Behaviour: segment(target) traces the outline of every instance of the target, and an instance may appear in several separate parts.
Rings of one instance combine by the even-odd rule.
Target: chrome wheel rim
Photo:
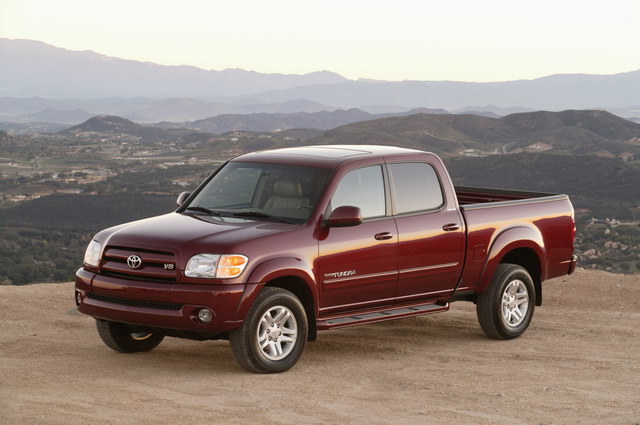
[[[298,331],[297,322],[294,315],[291,310],[283,306],[275,306],[268,309],[260,319],[256,335],[259,352],[267,359],[274,361],[282,360],[290,354],[294,347],[297,339]]]
[[[525,319],[528,311],[529,303],[529,296],[527,288],[524,282],[520,280],[513,280],[506,287],[502,297],[501,312],[501,318],[504,324],[510,328],[517,328]]]

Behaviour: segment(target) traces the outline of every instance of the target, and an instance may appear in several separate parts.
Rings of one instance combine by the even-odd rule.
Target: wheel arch
[[[293,257],[286,257],[266,261],[257,266],[250,274],[247,282],[260,282],[256,285],[247,285],[254,287],[244,297],[237,314],[237,318],[244,318],[258,294],[263,287],[278,287],[292,292],[304,306],[307,316],[309,329],[308,340],[313,342],[317,336],[316,319],[316,307],[318,303],[318,296],[312,270],[301,260]]]
[[[506,263],[515,264],[525,268],[533,280],[536,293],[536,300],[535,305],[540,306],[542,301],[542,287],[541,283],[545,274],[544,262],[545,254],[545,249],[544,240],[540,232],[537,228],[526,226],[522,226],[508,229],[498,235],[493,242],[489,251],[478,293],[486,291],[499,265]]]
[[[527,270],[533,281],[536,294],[535,301],[535,306],[540,306],[542,302],[541,267],[539,258],[535,251],[530,248],[517,248],[511,251],[510,251],[501,259],[500,264],[509,263],[518,265]]]
[[[293,293],[300,301],[304,307],[307,316],[308,326],[308,341],[315,341],[317,337],[317,332],[315,306],[313,296],[309,288],[301,278],[294,276],[282,276],[269,281],[264,285],[267,287],[276,287],[281,288]]]

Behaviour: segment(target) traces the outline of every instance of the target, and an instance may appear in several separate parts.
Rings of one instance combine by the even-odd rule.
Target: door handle
[[[375,235],[374,238],[377,240],[388,240],[394,237],[393,236],[390,232],[389,232],[383,232]]]
[[[443,230],[446,231],[455,231],[460,229],[460,225],[456,223],[449,223],[451,224],[446,224],[443,226]]]

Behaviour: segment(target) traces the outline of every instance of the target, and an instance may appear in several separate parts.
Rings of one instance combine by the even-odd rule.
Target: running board
[[[414,316],[424,315],[449,310],[449,303],[444,305],[432,303],[420,304],[391,308],[387,307],[379,310],[371,310],[360,313],[349,313],[341,315],[334,315],[330,317],[317,319],[317,330],[325,330],[390,320]]]

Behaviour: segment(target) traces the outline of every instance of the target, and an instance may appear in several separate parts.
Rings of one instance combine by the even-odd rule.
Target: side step
[[[449,303],[443,305],[434,303],[418,304],[391,308],[387,306],[383,309],[377,310],[370,310],[359,313],[350,313],[339,315],[335,315],[325,318],[319,318],[316,323],[318,330],[325,330],[390,320],[414,316],[424,315],[449,310]]]

